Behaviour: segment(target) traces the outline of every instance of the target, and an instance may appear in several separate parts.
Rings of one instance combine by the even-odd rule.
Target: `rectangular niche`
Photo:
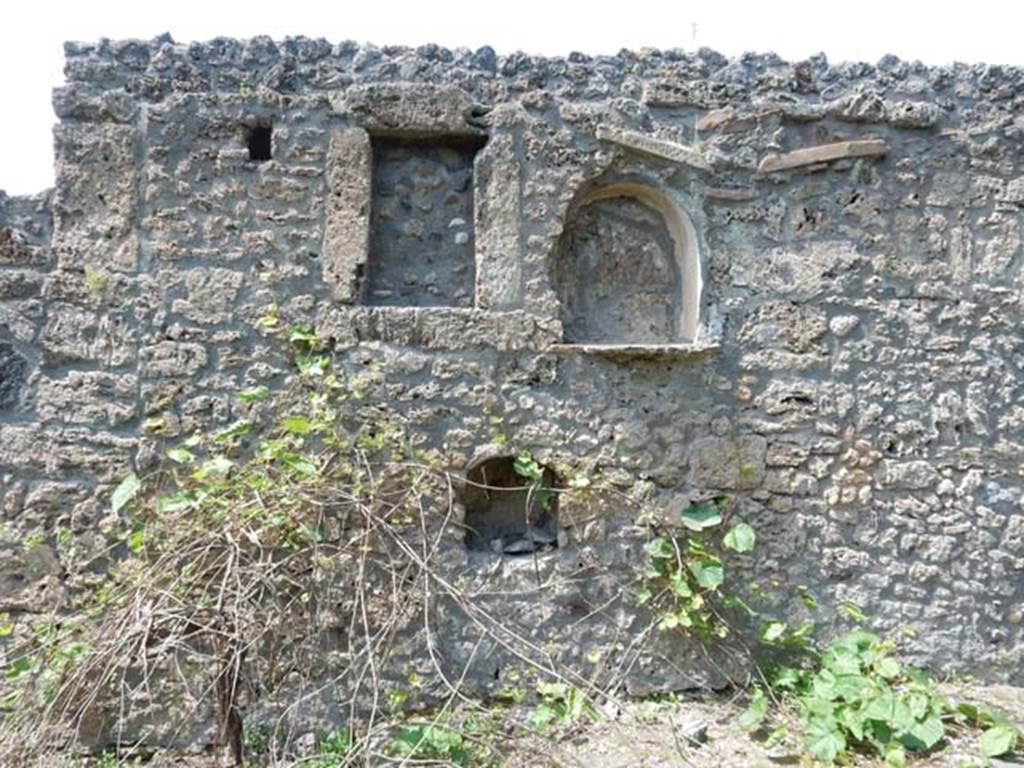
[[[431,306],[472,307],[474,303],[475,270],[473,176],[474,159],[484,142],[476,138],[451,137],[430,139],[405,139],[386,137],[372,137],[373,164],[369,253],[363,297],[366,304],[380,306]]]

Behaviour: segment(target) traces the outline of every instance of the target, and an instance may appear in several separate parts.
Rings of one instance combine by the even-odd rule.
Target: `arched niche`
[[[702,283],[698,242],[692,221],[673,199],[661,189],[639,182],[628,181],[603,185],[584,193],[570,209],[559,248],[554,271],[554,284],[559,297],[566,342],[602,344],[671,344],[694,341],[699,326]]]
[[[543,473],[539,486],[534,486],[515,470],[515,458],[506,456],[498,456],[479,461],[468,469],[461,501],[465,508],[465,544],[468,549],[508,554],[525,554],[557,546],[558,520],[558,493],[540,492],[540,488],[555,489],[557,482],[556,474],[548,467],[542,467]]]

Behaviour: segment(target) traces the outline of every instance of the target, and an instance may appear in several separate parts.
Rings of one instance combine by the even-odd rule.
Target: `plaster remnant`
[[[690,481],[698,486],[724,490],[748,490],[758,487],[764,481],[765,475],[767,439],[760,435],[742,435],[737,437],[707,437],[694,442],[690,449]]]

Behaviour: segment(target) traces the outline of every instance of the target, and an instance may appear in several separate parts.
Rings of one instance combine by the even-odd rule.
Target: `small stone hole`
[[[249,160],[255,162],[263,162],[271,159],[272,143],[272,128],[271,124],[250,126],[246,130],[246,142],[249,153]]]
[[[553,493],[545,501],[535,488],[531,488],[528,480],[516,472],[513,458],[501,457],[483,461],[469,470],[463,500],[466,512],[465,519],[466,531],[465,542],[468,549],[510,555],[523,555],[557,547],[558,529],[558,495]],[[548,488],[557,488],[556,474],[545,466],[541,483]]]

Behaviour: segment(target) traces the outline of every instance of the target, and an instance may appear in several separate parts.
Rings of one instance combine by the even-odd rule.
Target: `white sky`
[[[491,45],[500,54],[516,50],[553,55],[579,50],[588,53],[613,53],[624,47],[697,48],[706,45],[730,56],[749,51],[774,51],[792,61],[823,51],[832,62],[847,59],[874,62],[887,53],[936,65],[956,61],[1024,65],[1024,4],[1019,0],[886,0],[815,0],[706,0],[702,2],[637,0],[570,2],[555,0],[417,0],[312,1],[308,0],[231,0],[75,0],[6,0],[0,27],[0,80],[4,106],[0,116],[0,187],[15,195],[39,191],[53,184],[50,89],[62,81],[62,41],[135,37],[148,39],[166,31],[180,42],[223,36],[294,35],[412,45],[433,42],[450,47]]]

